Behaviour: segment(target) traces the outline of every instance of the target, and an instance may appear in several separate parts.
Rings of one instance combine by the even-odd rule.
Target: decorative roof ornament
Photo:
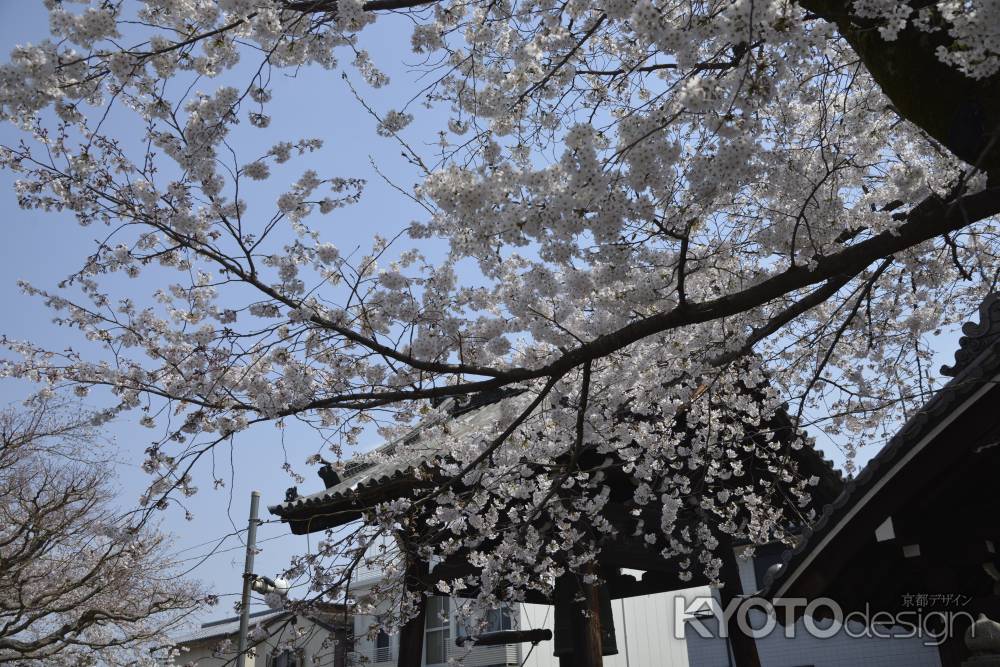
[[[940,371],[943,375],[954,377],[958,375],[985,350],[1000,342],[1000,292],[993,292],[986,297],[979,307],[980,316],[978,324],[970,321],[964,324],[962,328],[963,335],[959,342],[959,348],[955,354],[955,362],[952,366],[943,365]]]

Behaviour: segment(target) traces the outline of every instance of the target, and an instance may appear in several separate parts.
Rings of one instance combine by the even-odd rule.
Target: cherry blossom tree
[[[163,535],[149,529],[137,530],[112,509],[113,490],[107,461],[95,460],[95,431],[86,418],[46,400],[23,410],[6,409],[0,416],[0,660],[5,664],[42,665],[156,665],[150,650],[167,644],[166,634],[202,601],[195,586],[172,578]]]
[[[809,484],[787,455],[802,439],[779,445],[765,427],[779,412],[847,450],[882,440],[933,391],[930,336],[966,317],[998,280],[996,212],[1000,211],[1000,16],[995,2],[870,0],[676,1],[174,0],[47,2],[52,39],[16,49],[0,72],[0,113],[25,131],[24,142],[4,148],[1,163],[17,174],[22,207],[72,212],[82,225],[105,225],[101,245],[59,289],[24,285],[56,310],[60,323],[105,346],[106,355],[44,349],[30,342],[10,341],[5,373],[53,385],[111,391],[106,418],[132,411],[162,436],[148,452],[149,507],[168,507],[171,494],[195,492],[201,457],[258,423],[302,420],[340,457],[374,420],[390,435],[419,418],[434,423],[435,402],[491,390],[516,390],[493,425],[453,440],[438,469],[447,481],[426,495],[377,508],[361,537],[326,542],[319,549],[342,569],[322,569],[315,554],[299,562],[326,592],[343,581],[343,558],[418,511],[439,531],[423,547],[433,556],[500,535],[500,547],[477,555],[484,591],[546,589],[565,568],[581,572],[614,529],[601,519],[607,490],[601,470],[580,465],[584,453],[614,455],[635,484],[634,507],[657,507],[660,522],[638,527],[639,537],[687,570],[717,577],[719,535],[761,541],[784,537],[783,525],[813,521]],[[340,71],[383,140],[396,142],[419,182],[398,192],[426,212],[393,241],[376,235],[364,257],[341,252],[335,236],[313,225],[324,214],[348,219],[366,184],[356,175],[298,173],[272,205],[249,204],[244,192],[253,182],[283,178],[298,156],[322,149],[322,138],[273,137],[271,73],[302,67]],[[417,99],[378,109],[365,91],[393,86],[358,37],[388,21],[408,21],[425,88]],[[230,134],[243,120],[259,130],[270,148],[240,156]],[[143,130],[142,148],[130,148],[105,120],[111,112],[131,115]],[[156,292],[146,297],[116,293],[113,275],[155,276]],[[433,112],[443,120],[433,136],[421,136],[411,121]],[[765,469],[777,482],[742,485],[750,469]],[[431,259],[424,242],[435,237],[448,243],[445,257]]]

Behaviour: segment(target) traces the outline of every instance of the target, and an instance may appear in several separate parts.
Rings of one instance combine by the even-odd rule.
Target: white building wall
[[[375,615],[354,615],[354,631],[353,652],[354,662],[368,664],[374,666],[384,667],[396,664],[398,653],[398,635],[389,635],[389,649],[386,655],[380,656],[388,659],[380,660],[377,654],[375,641],[367,637],[369,627],[375,623]]]
[[[521,604],[519,613],[517,616],[519,629],[527,630],[534,629],[548,629],[554,632],[554,609],[551,605]],[[558,660],[552,655],[553,641],[539,642],[534,648],[529,644],[525,644],[522,648],[524,667],[558,667]]]
[[[686,601],[709,592],[706,586],[690,589],[611,601],[619,653],[604,660],[607,667],[687,667],[689,663],[686,641],[683,636],[683,614],[678,617],[677,610],[686,607]]]
[[[752,594],[757,592],[760,588],[757,581],[752,558],[745,557],[741,550],[736,550],[736,559],[742,590],[745,594]]]
[[[604,657],[605,667],[688,667],[688,647],[683,635],[683,618],[676,618],[677,599],[681,599],[680,608],[686,607],[686,601],[694,597],[711,593],[706,586],[680,591],[628,598],[612,601],[618,651],[617,655]],[[553,607],[549,605],[521,605],[521,629],[547,628],[553,630],[554,614]],[[558,667],[558,660],[552,654],[553,642],[541,642],[528,656],[525,667]],[[523,645],[522,651],[526,654],[531,645]]]

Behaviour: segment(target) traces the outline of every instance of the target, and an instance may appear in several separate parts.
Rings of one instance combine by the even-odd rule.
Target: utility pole
[[[246,545],[246,552],[240,613],[239,639],[237,661],[237,667],[245,667],[246,656],[248,649],[248,631],[250,596],[254,577],[253,570],[256,545],[256,531],[258,523],[258,509],[260,494],[257,490],[251,493],[251,503]]]

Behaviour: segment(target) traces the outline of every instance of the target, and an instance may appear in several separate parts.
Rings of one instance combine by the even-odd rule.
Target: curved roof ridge
[[[981,303],[979,307],[979,322],[966,322],[962,327],[963,336],[959,339],[959,347],[955,353],[955,363],[950,366],[943,365],[940,370],[941,374],[950,377],[956,377],[985,350],[1000,340],[1000,292],[991,292]]]

